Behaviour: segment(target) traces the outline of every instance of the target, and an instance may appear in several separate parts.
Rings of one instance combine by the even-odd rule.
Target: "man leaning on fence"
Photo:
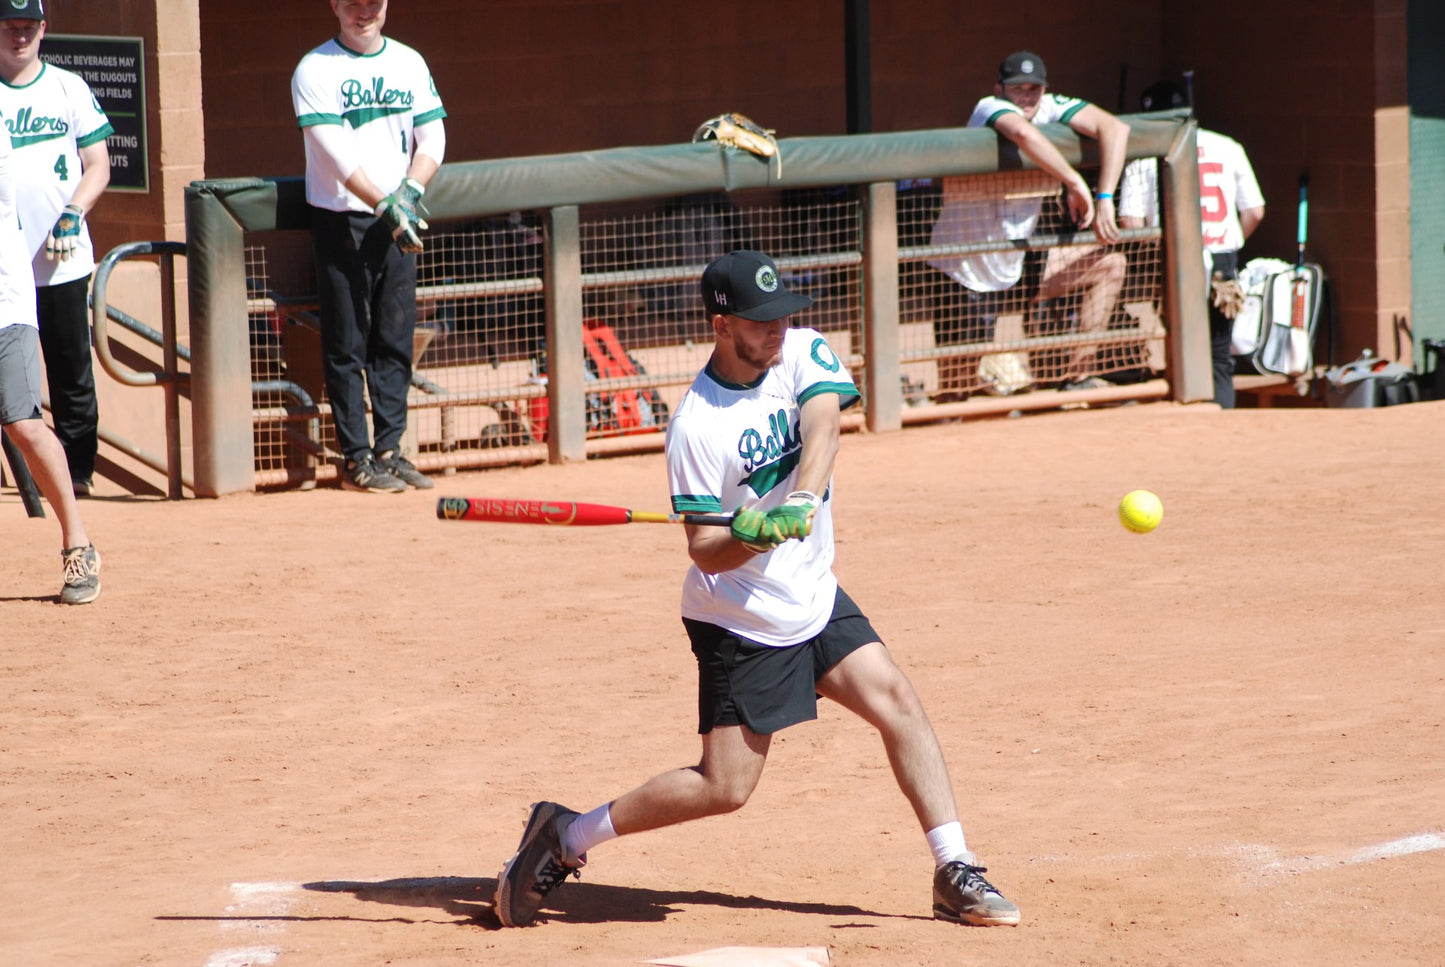
[[[992,95],[979,99],[966,125],[988,128],[1017,145],[1022,154],[1063,186],[1067,216],[1080,230],[1092,227],[1102,245],[1050,249],[1037,295],[1049,300],[1082,290],[1079,330],[1100,333],[1108,324],[1127,269],[1125,256],[1106,247],[1119,239],[1113,197],[1124,163],[1130,129],[1125,122],[1089,102],[1049,92],[1044,60],[1030,51],[1016,51],[1000,63]],[[1023,278],[1024,250],[1014,247],[1004,251],[938,257],[929,263],[957,283],[946,287],[935,311],[935,341],[940,345],[993,340],[995,323],[1007,292]],[[1032,234],[1042,209],[1042,198],[1035,192],[1019,198],[951,196],[946,181],[944,203],[930,240],[935,245],[1022,241]],[[1037,127],[1049,123],[1062,123],[1099,143],[1101,165],[1095,195],[1084,178]],[[1107,385],[1093,370],[1095,347],[1081,344],[1068,355],[1061,389],[1087,389]],[[940,389],[949,395],[965,391],[972,381],[964,357],[952,357],[940,363]]]
[[[317,271],[323,367],[342,462],[341,483],[346,489],[382,493],[434,486],[400,451],[406,424],[416,318],[417,253],[423,248],[419,233],[427,227],[422,196],[444,158],[444,108],[424,59],[414,49],[382,35],[388,0],[329,0],[340,27],[337,36],[306,54],[292,76],[292,96],[306,151],[306,188]],[[369,397],[373,433],[366,426]]]

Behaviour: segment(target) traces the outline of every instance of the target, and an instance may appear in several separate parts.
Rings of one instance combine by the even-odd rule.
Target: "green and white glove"
[[[776,528],[769,524],[767,512],[755,509],[749,510],[740,509],[734,513],[730,529],[733,536],[755,553],[762,553],[770,550],[784,538],[775,538],[771,535],[776,535]]]
[[[803,539],[810,534],[812,521],[820,501],[817,495],[807,491],[796,491],[789,494],[784,503],[767,513],[767,520],[781,540],[794,539]]]
[[[80,234],[84,221],[84,212],[76,205],[66,205],[62,213],[46,238],[45,249],[47,261],[53,261],[58,258],[62,263],[74,255],[80,243]]]
[[[405,179],[397,191],[383,198],[375,208],[375,213],[390,230],[393,239],[403,253],[421,253],[424,247],[418,233],[429,227],[422,213],[427,212],[420,201],[425,189],[413,179]]]
[[[413,178],[405,178],[395,193],[398,198],[412,213],[413,221],[417,222],[420,229],[425,230],[429,227],[425,219],[430,213],[422,201],[426,188]]]

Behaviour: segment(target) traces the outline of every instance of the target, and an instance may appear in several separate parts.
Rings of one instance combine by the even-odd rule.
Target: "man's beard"
[[[741,345],[737,345],[736,350],[739,360],[749,366],[765,371],[773,367],[781,360],[781,347],[770,352]]]

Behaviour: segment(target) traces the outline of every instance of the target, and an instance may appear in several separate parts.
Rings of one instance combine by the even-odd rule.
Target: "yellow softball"
[[[1136,533],[1147,533],[1155,529],[1162,520],[1163,512],[1162,501],[1153,493],[1146,490],[1135,490],[1126,494],[1120,502],[1118,511],[1120,520],[1124,527]]]

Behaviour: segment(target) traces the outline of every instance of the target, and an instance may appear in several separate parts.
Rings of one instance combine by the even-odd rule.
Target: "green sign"
[[[41,42],[40,57],[45,63],[69,70],[84,79],[109,119],[114,132],[107,140],[111,169],[109,190],[148,192],[148,163],[143,45],[142,38],[47,34]]]

